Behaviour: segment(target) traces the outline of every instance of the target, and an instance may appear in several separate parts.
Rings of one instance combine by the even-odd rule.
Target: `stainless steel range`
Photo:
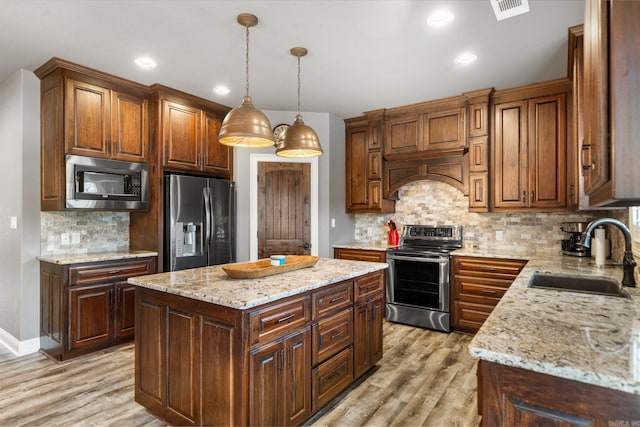
[[[405,225],[398,248],[388,249],[386,258],[389,268],[387,274],[386,294],[387,298],[386,311],[386,320],[448,332],[450,331],[450,284],[449,280],[450,264],[450,251],[462,248],[462,226],[439,226]]]

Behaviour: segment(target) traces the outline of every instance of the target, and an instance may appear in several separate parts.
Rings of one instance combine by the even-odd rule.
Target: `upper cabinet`
[[[395,211],[395,201],[383,198],[382,176],[383,160],[382,143],[384,110],[379,110],[368,113],[364,116],[345,120],[346,128],[346,212],[390,213]]]
[[[567,95],[569,88],[569,80],[561,79],[548,82],[495,92],[493,99],[494,104],[492,152],[493,206],[495,211],[557,211],[566,210],[567,204],[566,188],[567,116]]]
[[[577,113],[583,115],[581,121],[584,125],[584,137],[579,156],[584,177],[584,192],[589,195],[589,205],[594,206],[627,206],[640,204],[640,170],[637,166],[640,150],[638,139],[640,132],[640,123],[637,119],[640,114],[640,73],[640,48],[640,1],[620,1],[586,0],[585,7],[584,40],[584,101]]]
[[[34,71],[41,80],[41,173],[41,210],[64,210],[66,194],[65,183],[65,155],[72,154],[145,163],[149,161],[149,127],[148,122],[149,94],[148,87],[57,58],[53,58]]]
[[[153,85],[152,89],[154,102],[159,112],[157,127],[158,136],[157,140],[161,151],[161,162],[165,170],[196,172],[223,178],[231,179],[233,174],[233,149],[218,142],[217,136],[222,122],[229,108],[159,85]]]
[[[493,92],[493,88],[464,93],[469,102],[468,113],[468,141],[469,153],[468,157],[469,167],[469,211],[474,212],[488,212],[489,208],[489,153],[490,149],[489,138],[489,98]]]

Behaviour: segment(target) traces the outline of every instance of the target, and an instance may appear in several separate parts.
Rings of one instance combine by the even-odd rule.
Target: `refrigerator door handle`
[[[206,247],[209,247],[211,239],[211,212],[210,195],[210,191],[208,187],[204,187],[203,190],[204,203],[205,215],[205,241]]]

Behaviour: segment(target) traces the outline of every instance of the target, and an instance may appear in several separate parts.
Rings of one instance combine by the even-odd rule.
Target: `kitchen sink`
[[[616,280],[600,277],[544,273],[535,271],[528,286],[534,288],[549,289],[582,293],[594,294],[612,296],[630,298],[627,292],[623,290]]]

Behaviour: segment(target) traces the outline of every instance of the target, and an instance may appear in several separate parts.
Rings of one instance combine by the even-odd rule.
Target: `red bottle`
[[[389,226],[388,238],[388,242],[389,246],[398,246],[399,242],[399,236],[396,225],[392,219],[390,219],[387,225]]]

